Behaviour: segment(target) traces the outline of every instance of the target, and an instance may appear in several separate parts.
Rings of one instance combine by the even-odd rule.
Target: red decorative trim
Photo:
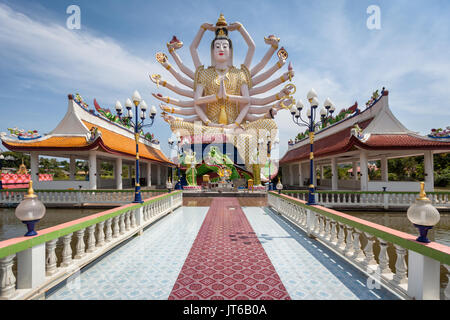
[[[73,95],[72,94],[68,94],[68,98],[69,100],[73,100]]]

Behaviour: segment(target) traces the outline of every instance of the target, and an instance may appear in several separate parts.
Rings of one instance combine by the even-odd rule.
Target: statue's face
[[[225,62],[227,62],[230,58],[230,50],[229,43],[227,40],[223,39],[219,39],[214,42],[213,54],[214,56],[215,61],[220,63]]]

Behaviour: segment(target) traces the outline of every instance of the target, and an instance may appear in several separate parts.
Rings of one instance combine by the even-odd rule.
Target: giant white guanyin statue
[[[295,87],[292,83],[287,85],[277,93],[263,97],[258,97],[293,78],[294,72],[291,65],[283,75],[265,84],[261,84],[270,77],[286,63],[287,53],[282,47],[278,52],[278,62],[264,72],[260,73],[277,50],[280,39],[272,35],[265,38],[265,43],[270,46],[266,54],[259,63],[251,68],[251,64],[255,49],[254,42],[242,24],[237,22],[228,24],[221,13],[216,25],[206,23],[202,24],[190,47],[190,51],[195,67],[195,72],[184,65],[176,51],[184,45],[175,37],[167,44],[169,52],[184,75],[180,74],[168,61],[168,57],[163,53],[157,53],[156,58],[186,89],[163,80],[159,74],[153,74],[150,78],[156,85],[161,85],[178,94],[189,99],[180,100],[159,94],[152,95],[162,101],[163,117],[170,125],[172,131],[184,136],[220,134],[226,136],[226,140],[235,145],[249,170],[251,170],[250,157],[250,150],[255,150],[256,143],[261,139],[267,139],[269,131],[272,142],[276,137],[277,128],[274,117],[281,108],[288,108],[295,102],[291,95],[295,92]],[[233,44],[230,38],[230,32],[238,31],[243,37],[248,46],[248,50],[244,62],[238,68],[233,65]],[[197,50],[205,31],[211,31],[215,36],[211,43],[211,65],[207,68],[200,61]]]

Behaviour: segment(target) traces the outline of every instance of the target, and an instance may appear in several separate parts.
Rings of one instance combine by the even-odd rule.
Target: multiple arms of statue
[[[254,105],[263,106],[272,102],[283,99],[286,95],[287,96],[291,95],[293,88],[283,88],[280,92],[274,95],[268,97],[262,98],[256,98],[252,97],[251,100],[251,104]]]
[[[160,108],[164,111],[172,114],[187,115],[196,115],[196,112],[194,108],[181,108],[183,109],[176,108],[162,104],[160,104]]]
[[[192,90],[186,90],[181,88],[166,81],[162,80],[157,81],[151,76],[149,76],[151,81],[156,84],[158,84],[162,86],[167,88],[172,91],[183,96],[190,97],[188,98],[193,98],[194,96],[194,94]]]
[[[253,78],[252,77],[252,82],[253,86],[254,86],[264,81],[274,74],[277,70],[281,69],[282,67],[286,62],[287,61],[283,60],[280,59],[276,64],[269,69],[263,73]]]
[[[277,50],[280,39],[275,37],[267,37],[269,38],[265,38],[265,43],[270,45],[271,46],[263,58],[256,66],[252,68],[250,72],[252,77],[254,76],[265,67],[276,50]]]
[[[283,83],[288,80],[289,80],[289,73],[293,78],[294,76],[294,71],[292,70],[285,73],[279,78],[272,81],[262,86],[258,87],[254,87],[250,90],[250,94],[251,96],[262,93],[266,92]]]
[[[193,88],[194,86],[194,82],[191,80],[184,77],[177,72],[167,61],[161,63],[163,66],[165,68],[181,83],[185,85],[190,88]]]
[[[199,66],[201,66],[202,65],[200,60],[198,54],[197,50],[201,40],[206,30],[215,31],[215,26],[212,26],[214,25],[207,23],[203,23],[205,24],[202,24],[190,47],[190,51],[193,61],[196,70]]]
[[[250,36],[245,28],[241,23],[237,22],[236,23],[232,23],[229,27],[228,25],[228,31],[232,31],[237,30],[239,31],[246,42],[248,46],[248,50],[243,64],[249,69],[253,58],[256,46],[253,40]]]
[[[176,46],[176,44],[172,44],[168,43],[167,46],[169,50],[170,55],[171,54],[175,61],[178,66],[183,73],[187,75],[190,79],[194,80],[194,72],[184,65],[176,51],[178,49],[174,46]]]

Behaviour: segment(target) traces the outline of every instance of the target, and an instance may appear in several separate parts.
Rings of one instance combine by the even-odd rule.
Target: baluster
[[[105,242],[105,238],[104,229],[105,221],[102,221],[98,223],[97,238],[97,242],[96,246],[99,247],[103,246]]]
[[[387,248],[388,244],[385,240],[378,238],[380,244],[379,263],[378,270],[380,274],[388,274],[392,273],[391,269],[389,267],[389,258],[387,252]]]
[[[85,255],[85,251],[84,234],[86,229],[84,227],[83,229],[76,231],[77,240],[76,251],[76,255],[73,257],[76,259],[80,259],[84,257]]]
[[[333,220],[332,219],[330,223],[331,225],[331,230],[329,242],[334,246],[337,246],[338,239],[337,236],[337,222]]]
[[[325,223],[324,219],[326,219],[322,216],[319,216],[319,214],[318,214],[319,226],[318,235],[321,239],[322,238],[325,236]]]
[[[131,228],[135,228],[136,226],[136,213],[137,213],[139,209],[135,209],[137,210],[133,210],[131,213]]]
[[[125,219],[125,230],[128,231],[130,230],[130,214],[131,212],[129,211],[124,214],[125,216],[124,221]]]
[[[62,237],[63,244],[62,259],[61,267],[67,267],[71,265],[72,263],[72,252],[71,245],[70,245],[73,233],[71,233]]]
[[[87,228],[88,232],[88,246],[86,252],[90,253],[95,251],[95,241],[96,243],[95,236],[95,231],[96,225],[92,225]]]
[[[331,235],[331,219],[327,218],[323,218],[325,219],[325,226],[324,241],[325,239],[328,243],[330,241]]]
[[[110,218],[106,220],[106,227],[105,238],[105,242],[109,243],[112,239],[112,227],[111,229],[112,222],[112,218]]]
[[[46,242],[46,274],[47,276],[51,276],[57,272],[57,257],[55,251],[58,239],[54,239]]]
[[[363,252],[361,248],[360,238],[361,232],[356,229],[354,229],[353,238],[353,248],[354,252],[352,258],[357,261],[355,262],[361,263],[364,261],[365,257]]]
[[[117,238],[118,237],[120,233],[119,222],[119,216],[115,216],[113,219],[113,238]]]
[[[343,251],[344,251],[345,247],[345,237],[344,226],[342,223],[338,223],[339,225],[339,229],[338,240],[336,246],[338,250]]]
[[[394,244],[397,256],[395,267],[396,271],[394,276],[393,277],[393,283],[397,285],[407,284],[408,283],[407,272],[407,268],[405,259],[406,253],[406,249],[398,245]]]
[[[346,245],[344,251],[344,255],[351,257],[353,254],[353,228],[348,226],[346,226],[347,233],[346,238]]]
[[[374,254],[373,253],[373,245],[375,240],[374,236],[368,233],[364,233],[367,239],[367,243],[363,250],[365,255],[365,260],[364,258],[363,264],[366,268],[377,265]]]
[[[0,298],[7,298],[12,297],[15,293],[16,283],[16,279],[12,271],[14,262],[13,259],[17,255],[13,254],[0,259]]]
[[[124,223],[125,218],[125,214],[124,213],[120,215],[120,221],[119,225],[120,229],[120,232],[119,232],[121,235],[125,233],[125,221]]]
[[[444,266],[447,270],[447,281],[448,279],[447,285],[444,291],[444,294],[445,300],[450,300],[450,265],[448,265],[444,264]]]

